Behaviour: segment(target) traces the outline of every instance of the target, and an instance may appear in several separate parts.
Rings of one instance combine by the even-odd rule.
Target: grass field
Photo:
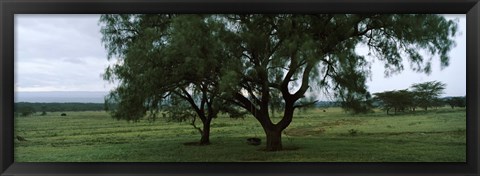
[[[49,113],[45,116],[15,117],[15,136],[22,136],[26,141],[15,140],[15,162],[466,162],[466,109],[454,109],[446,108],[392,116],[380,111],[372,114],[352,116],[338,108],[328,108],[325,113],[320,109],[313,110],[295,115],[292,124],[287,128],[282,136],[284,151],[274,152],[266,152],[262,150],[266,145],[252,146],[246,144],[246,138],[258,137],[265,141],[264,133],[259,123],[252,116],[241,119],[230,119],[223,116],[213,120],[211,132],[211,145],[203,146],[184,145],[184,143],[198,141],[201,137],[192,126],[186,123],[167,122],[161,119],[154,122],[142,121],[136,123],[113,120],[107,112],[99,111],[77,112],[67,112],[68,116],[60,116],[60,113]]]

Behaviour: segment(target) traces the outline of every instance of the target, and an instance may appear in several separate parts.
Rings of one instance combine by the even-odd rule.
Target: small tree
[[[414,98],[415,104],[421,107],[426,111],[429,108],[427,107],[431,107],[435,106],[435,105],[446,86],[447,85],[438,81],[429,81],[431,82],[417,83],[412,85],[411,87],[412,91],[414,94]]]
[[[209,144],[210,128],[211,121],[221,111],[238,115],[233,108],[229,107],[231,103],[222,97],[224,93],[220,91],[219,83],[223,67],[226,63],[230,53],[225,52],[227,39],[223,39],[226,25],[219,21],[215,21],[215,16],[197,15],[174,15],[170,14],[156,15],[135,15],[127,14],[115,15],[102,15],[100,21],[104,26],[102,27],[103,41],[106,45],[109,59],[117,55],[121,61],[107,68],[103,79],[112,81],[120,80],[121,84],[107,98],[107,104],[117,105],[117,109],[110,109],[114,117],[118,119],[137,120],[145,116],[148,110],[150,119],[155,119],[158,112],[162,109],[161,104],[165,101],[171,101],[170,108],[164,109],[170,112],[170,118],[178,118],[179,121],[192,120],[192,124],[201,134],[200,145]],[[199,128],[195,124],[197,117],[201,120],[203,127]]]
[[[43,116],[47,115],[46,110],[47,109],[46,105],[42,105],[41,108],[42,113],[40,114]]]
[[[374,99],[380,102],[381,102],[382,109],[386,111],[388,115],[389,114],[389,110],[393,108],[395,114],[400,111],[402,111],[409,110],[411,107],[414,112],[413,95],[413,93],[405,89],[406,90],[401,90],[387,91],[378,93],[374,93]]]
[[[32,106],[22,106],[18,108],[18,112],[22,115],[20,116],[29,116],[37,112],[36,111]]]

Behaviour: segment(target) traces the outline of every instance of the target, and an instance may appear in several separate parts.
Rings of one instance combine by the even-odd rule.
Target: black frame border
[[[187,175],[302,175],[411,175],[479,176],[479,142],[479,112],[478,107],[480,96],[479,82],[480,56],[480,0],[330,0],[181,0],[102,0],[0,0],[0,92],[0,174],[5,176],[18,175],[176,175],[180,176]],[[13,145],[14,59],[14,14],[101,14],[103,13],[422,13],[467,14],[467,20],[467,112],[467,163],[461,163],[15,163],[13,157],[14,150]]]

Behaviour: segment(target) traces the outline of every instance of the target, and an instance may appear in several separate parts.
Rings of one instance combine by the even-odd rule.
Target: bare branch
[[[194,116],[191,123],[190,124],[196,129],[201,133],[199,134],[203,134],[203,130],[199,127],[197,127],[195,123],[196,121],[196,116]]]

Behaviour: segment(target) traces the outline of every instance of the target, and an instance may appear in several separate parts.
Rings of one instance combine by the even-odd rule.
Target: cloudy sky
[[[100,28],[98,24],[99,15],[15,15],[15,91],[107,91],[113,86],[102,80],[101,75],[108,64],[105,50],[101,42]]]
[[[103,80],[101,75],[109,63],[106,58],[106,52],[101,41],[100,27],[98,23],[99,15],[15,15],[15,92],[61,91],[110,91],[114,86]],[[405,70],[400,74],[386,78],[383,73],[384,71],[382,63],[378,61],[372,64],[372,76],[368,84],[371,93],[382,91],[407,88],[414,83],[437,80],[447,84],[444,96],[464,96],[466,92],[466,20],[465,15],[446,15],[450,19],[458,19],[460,35],[455,38],[457,45],[450,53],[451,58],[449,67],[441,70],[438,58],[434,58],[432,64],[432,73],[428,75],[411,71],[407,62],[405,66]]]

